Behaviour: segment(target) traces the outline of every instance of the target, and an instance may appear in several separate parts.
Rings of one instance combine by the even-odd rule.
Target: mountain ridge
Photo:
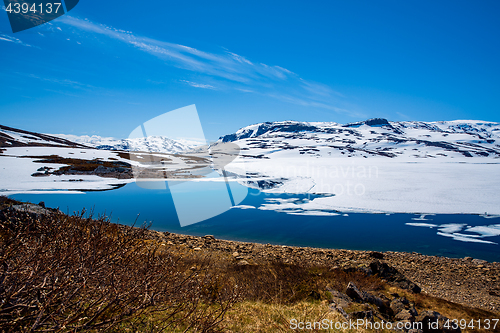
[[[234,142],[241,146],[242,151],[267,154],[281,150],[297,150],[301,154],[319,155],[320,150],[328,150],[327,154],[339,153],[348,157],[358,156],[367,157],[374,156],[397,157],[403,155],[411,157],[431,157],[438,158],[454,156],[500,158],[500,123],[476,120],[438,121],[434,122],[408,121],[393,122],[383,118],[375,118],[364,121],[343,124],[332,122],[307,122],[291,121],[265,122],[246,126],[233,133],[221,136],[217,143]],[[63,134],[41,134],[0,125],[0,148],[27,146],[46,146],[76,148],[90,148],[113,151],[140,151],[170,153],[177,154],[191,150],[198,145],[192,142],[175,140],[158,136],[133,139],[119,139],[96,136],[79,136]],[[409,150],[415,152],[409,155]]]
[[[27,146],[47,146],[60,147],[83,148],[89,148],[86,146],[63,138],[48,134],[42,134],[14,128],[2,125],[0,125],[0,148]]]
[[[119,139],[108,137],[103,137],[95,135],[91,136],[84,135],[84,136],[69,135],[63,134],[52,134],[55,136],[63,138],[89,146],[96,149],[115,151],[140,151],[149,152],[174,153],[180,153],[188,150],[196,146],[196,144],[190,141],[176,140],[161,136],[151,136],[143,138],[127,139]]]
[[[413,157],[423,153],[432,157],[446,157],[457,154],[467,157],[475,156],[500,158],[500,123],[484,121],[463,121],[459,120],[451,121],[426,122],[414,121],[390,122],[383,118],[374,118],[365,121],[346,124],[341,124],[330,122],[309,122],[287,121],[258,123],[240,129],[234,133],[220,137],[219,142],[236,142],[252,151],[259,147],[261,151],[289,150],[305,146],[314,149],[345,150],[342,155],[367,157],[374,154],[389,157],[396,157],[404,154],[403,150],[411,149],[416,152]]]

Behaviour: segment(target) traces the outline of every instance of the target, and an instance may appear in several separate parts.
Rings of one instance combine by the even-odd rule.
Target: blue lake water
[[[209,234],[222,239],[285,245],[360,250],[419,252],[423,254],[451,257],[470,257],[500,262],[500,236],[481,238],[494,244],[458,241],[450,237],[439,235],[436,227],[414,226],[406,223],[423,223],[437,225],[465,225],[469,227],[499,224],[500,219],[483,217],[476,215],[430,215],[423,221],[414,220],[421,215],[405,214],[378,214],[352,213],[329,216],[292,215],[275,211],[255,209],[232,209],[202,222],[183,227],[179,223],[171,193],[168,189],[144,189],[132,183],[121,188],[109,191],[95,192],[87,192],[83,194],[21,194],[10,196],[15,199],[37,203],[43,200],[48,207],[59,208],[66,213],[71,213],[85,209],[93,209],[95,215],[100,214],[111,215],[111,221],[130,225],[137,219],[137,225],[147,222],[152,222],[151,229],[200,236]],[[259,207],[271,198],[290,198],[289,194],[265,194],[256,190],[250,190],[249,195],[239,204]],[[203,210],[203,199],[195,194],[189,194],[192,198],[192,210]],[[308,195],[293,195],[299,199],[307,199]]]

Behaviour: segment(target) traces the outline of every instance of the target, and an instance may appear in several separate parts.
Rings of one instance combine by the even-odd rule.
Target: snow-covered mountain
[[[173,140],[165,137],[157,136],[152,136],[144,138],[130,139],[117,139],[108,137],[92,136],[81,136],[62,134],[43,134],[22,130],[0,125],[0,146],[5,148],[26,146],[55,147],[84,148],[92,148],[101,150],[120,151],[136,151],[162,153],[171,153],[175,154],[187,151],[200,145],[200,143],[186,140]]]
[[[69,140],[83,145],[102,150],[121,151],[137,151],[148,152],[175,153],[173,154],[184,152],[199,145],[198,143],[190,141],[180,140],[173,140],[166,137],[158,136],[152,136],[144,138],[130,139],[117,139],[108,137],[92,136],[80,136],[60,134],[56,134],[55,136]]]
[[[0,125],[0,147],[4,147],[7,148],[12,147],[33,146],[58,147],[81,148],[85,148],[85,146],[70,140],[58,136],[36,133]]]
[[[414,121],[400,122],[390,122],[384,119],[378,118],[360,122],[347,124],[291,121],[261,123],[245,127],[232,134],[222,136],[218,142],[235,142],[241,147],[242,155],[264,158],[284,151],[299,155],[353,157],[361,157],[368,158],[378,156],[402,159],[419,159],[424,158],[443,159],[498,158],[500,157],[500,123],[469,120],[465,121],[421,122]],[[200,145],[195,142],[174,140],[164,137],[156,136],[134,139],[118,139],[96,136],[80,136],[60,134],[52,135],[29,132],[0,125],[0,147],[43,146],[86,148],[115,151],[134,151],[172,153],[179,153],[191,150]]]
[[[451,159],[474,158],[500,158],[500,123],[466,120],[431,122],[408,121],[404,122],[390,122],[385,119],[378,118],[350,124],[302,122],[289,121],[261,123],[242,128],[235,133],[221,137],[219,142],[235,142],[241,147],[244,155],[265,157],[269,155],[285,151],[301,155],[326,156],[363,157],[368,158],[376,156],[416,159],[426,158]]]
[[[361,122],[347,124],[291,121],[261,123],[245,127],[232,134],[222,136],[218,142],[235,142],[242,148],[242,155],[263,157],[285,151],[293,154],[316,156],[363,157],[368,158],[377,156],[415,159],[428,158],[469,159],[473,157],[487,158],[500,158],[500,123],[481,121],[465,120],[434,122],[419,122],[415,121],[399,122],[390,122],[384,119],[377,118]],[[41,134],[12,128],[0,125],[0,147],[37,146],[47,146],[85,148],[116,151],[135,151],[173,153],[186,152],[200,145],[195,142],[175,140],[164,137],[156,136],[134,139],[119,139],[96,136],[80,136],[61,134]]]

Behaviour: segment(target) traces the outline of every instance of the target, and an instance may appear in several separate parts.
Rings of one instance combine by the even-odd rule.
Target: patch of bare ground
[[[31,176],[36,177],[40,177],[54,175],[96,175],[101,177],[121,179],[131,179],[133,176],[131,165],[129,163],[118,161],[104,161],[100,159],[84,160],[85,159],[66,158],[55,155],[48,156],[23,156],[23,158],[33,158],[35,163],[52,164],[63,164],[67,165],[55,170],[54,169],[46,166],[41,168]]]
[[[43,177],[53,175],[95,175],[99,177],[121,179],[144,178],[148,179],[159,178],[163,179],[182,178],[199,178],[203,176],[189,174],[192,171],[204,167],[208,164],[206,159],[189,156],[179,155],[175,155],[187,161],[186,163],[190,167],[179,167],[178,169],[168,170],[162,167],[164,163],[167,165],[172,164],[171,154],[148,153],[132,152],[117,152],[118,156],[130,160],[130,153],[140,157],[142,161],[149,165],[149,167],[143,167],[137,166],[133,171],[130,163],[116,160],[116,158],[108,158],[108,160],[104,160],[97,158],[90,160],[71,158],[67,158],[56,155],[44,156],[22,156],[22,158],[29,158],[34,159],[34,162],[44,164],[36,173],[32,174],[33,177]],[[61,164],[65,165],[57,169],[47,166],[51,164]],[[150,165],[156,165],[156,168],[151,168]]]

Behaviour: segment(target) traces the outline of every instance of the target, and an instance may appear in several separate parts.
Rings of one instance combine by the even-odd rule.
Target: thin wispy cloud
[[[41,81],[54,84],[70,87],[79,90],[89,91],[93,91],[97,88],[96,87],[88,84],[83,83],[73,80],[65,79],[61,79],[50,77],[43,77],[32,74],[26,73],[16,72],[16,75],[26,77],[31,79],[35,79]]]
[[[271,97],[290,103],[324,109],[355,116],[360,115],[341,107],[344,96],[338,92],[325,85],[305,80],[292,71],[277,65],[269,65],[251,60],[228,50],[223,50],[219,53],[208,52],[187,46],[154,39],[86,20],[64,15],[58,22],[74,29],[74,33],[83,33],[107,37],[126,44],[155,57],[162,61],[165,65],[172,66],[191,72],[196,76],[196,80],[188,79],[179,81],[196,88],[219,90],[234,90]]]
[[[212,85],[199,83],[186,80],[181,80],[181,82],[182,82],[189,85],[190,86],[198,88],[209,89],[213,90],[217,89],[213,86]]]
[[[9,42],[22,45],[28,47],[33,47],[32,45],[25,43],[19,39],[11,36],[6,35],[2,33],[0,33],[0,41],[7,42]]]

